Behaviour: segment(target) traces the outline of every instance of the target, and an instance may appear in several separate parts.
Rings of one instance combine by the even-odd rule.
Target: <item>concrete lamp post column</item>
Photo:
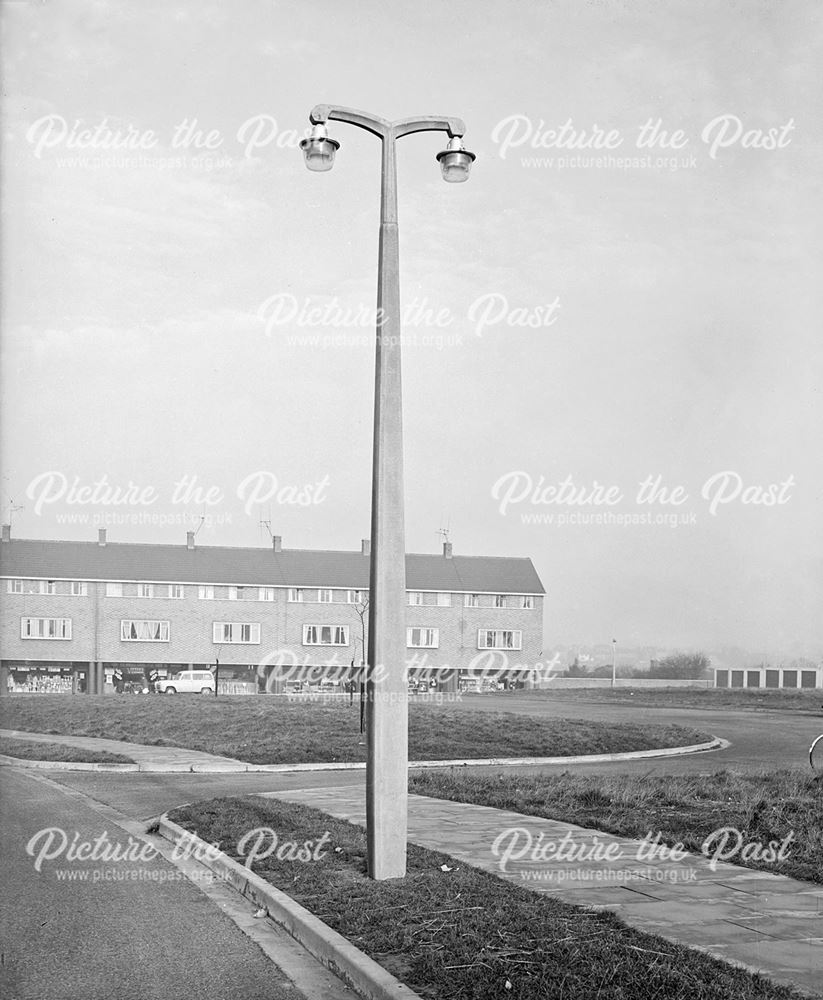
[[[378,136],[382,145],[381,201],[378,276],[369,607],[370,622],[367,661],[367,855],[369,876],[379,880],[400,877],[406,874],[408,736],[408,696],[405,664],[406,654],[405,615],[406,598],[404,520],[399,267],[395,141],[403,136],[420,131],[446,131],[450,138],[449,147],[437,156],[445,181],[466,181],[475,155],[462,148],[463,121],[435,115],[392,122],[348,108],[320,104],[311,111],[312,135],[300,142],[308,169],[319,171],[331,170],[339,143],[328,137],[326,123],[331,120],[349,123]]]

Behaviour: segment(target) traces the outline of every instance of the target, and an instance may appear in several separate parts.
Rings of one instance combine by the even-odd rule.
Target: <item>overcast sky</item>
[[[111,540],[181,543],[206,513],[197,544],[269,545],[265,519],[287,548],[355,548],[368,533],[379,178],[379,142],[351,126],[331,124],[341,147],[332,173],[309,174],[296,147],[315,103],[339,103],[394,119],[423,113],[461,116],[477,161],[467,185],[443,184],[435,158],[446,137],[431,133],[406,137],[398,146],[404,349],[406,525],[408,551],[438,552],[447,526],[456,553],[531,556],[546,587],[546,647],[579,642],[712,649],[729,644],[786,655],[823,655],[820,274],[820,13],[815,2],[443,2],[431,5],[322,1],[49,2],[4,4],[2,387],[3,504],[17,537],[91,539],[105,525]],[[638,487],[649,476],[670,491],[638,505]]]

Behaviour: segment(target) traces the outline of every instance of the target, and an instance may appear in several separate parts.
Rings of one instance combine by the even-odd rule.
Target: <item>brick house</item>
[[[186,545],[111,543],[101,528],[97,542],[14,540],[4,525],[0,557],[0,692],[27,690],[105,692],[122,678],[168,676],[182,669],[211,668],[219,660],[221,681],[245,682],[253,690],[281,691],[286,684],[324,677],[342,681],[351,677],[351,665],[360,663],[368,626],[369,542],[364,540],[359,551],[286,550],[276,536],[271,547],[246,548],[197,546],[190,531]],[[442,689],[476,685],[476,672],[486,669],[507,682],[523,684],[541,657],[544,588],[529,558],[456,556],[447,542],[441,555],[407,554],[407,664],[410,680],[431,679]]]

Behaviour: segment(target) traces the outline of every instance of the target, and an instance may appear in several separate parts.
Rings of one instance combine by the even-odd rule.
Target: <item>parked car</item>
[[[187,693],[197,693],[209,695],[214,695],[215,689],[215,682],[213,672],[207,671],[184,671],[173,676],[158,681],[156,686],[158,693],[166,694]]]

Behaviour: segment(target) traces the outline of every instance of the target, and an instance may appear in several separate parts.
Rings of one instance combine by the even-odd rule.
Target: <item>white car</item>
[[[156,686],[158,693],[168,694],[185,693],[197,693],[209,695],[214,695],[215,688],[214,673],[207,671],[184,671],[168,678],[158,681]]]

